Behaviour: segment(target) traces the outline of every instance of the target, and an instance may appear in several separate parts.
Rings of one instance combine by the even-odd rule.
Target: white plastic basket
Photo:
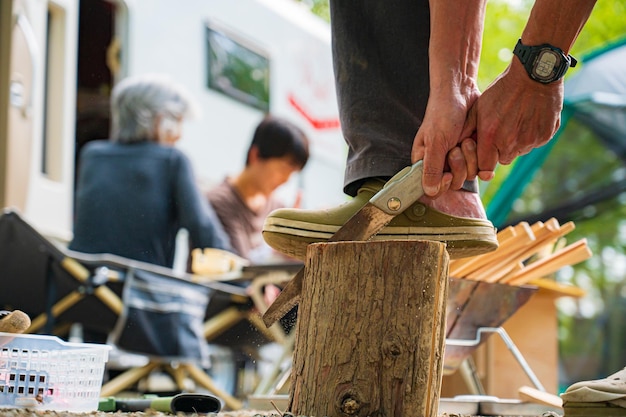
[[[65,342],[56,337],[37,335],[19,335],[0,332],[0,408],[30,408],[61,411],[81,412],[97,410],[105,366],[111,346],[106,345]]]

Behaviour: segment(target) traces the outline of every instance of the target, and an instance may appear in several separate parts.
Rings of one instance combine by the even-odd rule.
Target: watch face
[[[537,79],[542,80],[548,80],[553,77],[555,68],[560,58],[556,52],[551,50],[544,50],[539,53],[533,69],[533,74]]]

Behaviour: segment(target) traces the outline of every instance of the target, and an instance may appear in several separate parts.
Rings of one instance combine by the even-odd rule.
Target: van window
[[[225,32],[207,24],[206,32],[208,80],[208,87],[252,107],[268,112],[270,99],[269,88],[270,65],[267,55],[250,45],[244,45],[240,39],[236,40]]]

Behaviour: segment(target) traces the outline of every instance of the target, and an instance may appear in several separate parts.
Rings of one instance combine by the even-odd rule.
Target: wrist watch
[[[573,57],[565,54],[562,50],[549,44],[543,44],[535,46],[529,46],[522,44],[521,39],[519,39],[512,53],[518,57],[529,75],[531,79],[546,84],[556,81],[562,78],[569,67],[573,67],[577,64],[577,60]]]

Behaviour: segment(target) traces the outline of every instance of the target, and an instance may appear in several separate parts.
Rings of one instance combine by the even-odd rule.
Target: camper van
[[[286,202],[293,201],[299,191],[302,196],[301,208],[317,208],[335,205],[344,200],[341,188],[346,151],[340,130],[332,71],[329,25],[295,0],[1,0],[0,5],[0,205],[15,208],[44,235],[66,243],[71,239],[76,163],[81,147],[89,141],[108,138],[110,126],[109,104],[111,88],[126,76],[147,73],[164,73],[187,87],[198,102],[201,112],[199,117],[185,124],[182,140],[177,144],[192,160],[199,185],[209,187],[243,168],[247,148],[255,126],[267,112],[288,118],[305,130],[312,141],[311,158],[307,167],[280,190]]]

